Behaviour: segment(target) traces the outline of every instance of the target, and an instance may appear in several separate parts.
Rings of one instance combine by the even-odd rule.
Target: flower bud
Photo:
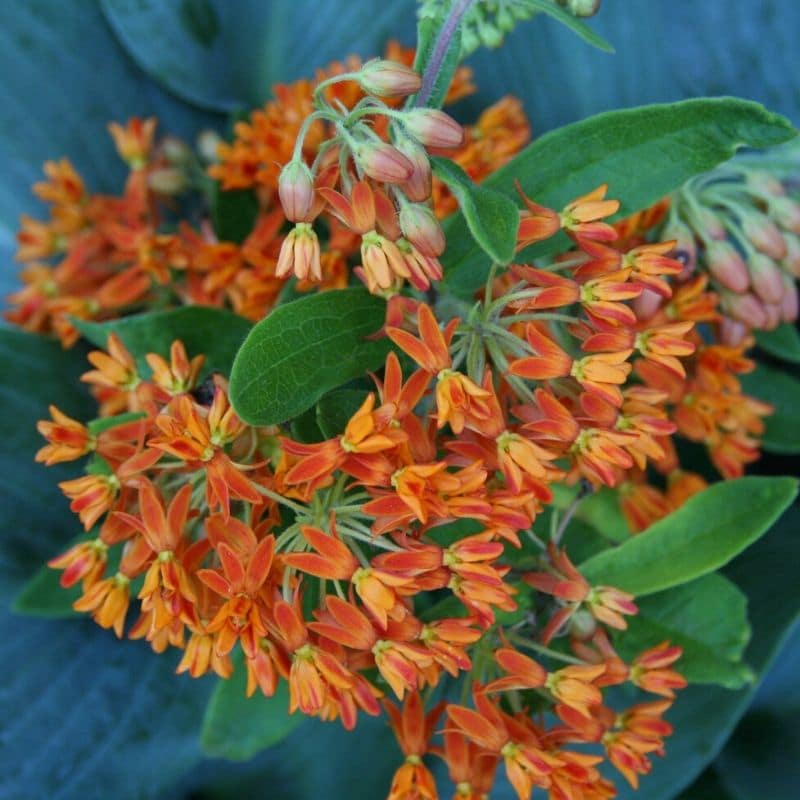
[[[721,344],[731,347],[737,347],[746,337],[749,331],[748,326],[741,322],[733,319],[729,317],[723,316],[720,321],[719,326],[719,339]]]
[[[675,247],[671,256],[683,264],[684,270],[675,278],[681,282],[686,281],[695,272],[697,261],[697,248],[693,232],[685,223],[678,219],[672,219],[665,227],[660,237],[662,241],[675,240]]]
[[[582,641],[590,638],[596,631],[598,626],[597,622],[590,612],[585,609],[581,608],[570,617],[569,628],[570,635]]]
[[[148,186],[156,193],[161,195],[170,196],[178,195],[187,189],[188,183],[185,175],[182,170],[172,167],[156,168],[150,172],[147,177]]]
[[[573,15],[577,17],[590,17],[596,14],[600,10],[601,0],[558,0],[559,4],[563,6]]]
[[[446,113],[436,109],[414,109],[403,113],[403,122],[408,131],[426,147],[441,148],[452,148],[460,146],[464,140],[464,130],[462,126]]]
[[[161,140],[160,147],[161,151],[168,162],[173,166],[185,166],[191,163],[193,156],[191,149],[184,141],[174,136],[168,136]]]
[[[354,147],[353,154],[358,164],[369,177],[379,182],[392,183],[401,183],[410,178],[414,170],[412,162],[397,149],[388,143],[375,141],[364,141]]]
[[[445,238],[437,219],[429,208],[420,204],[405,203],[400,210],[399,221],[402,233],[424,256],[435,258],[442,254],[445,248]]]
[[[291,222],[300,222],[307,221],[314,201],[314,179],[311,171],[306,164],[299,160],[292,160],[284,166],[279,176],[278,187],[279,199],[287,219]]]
[[[766,317],[763,327],[764,330],[773,330],[781,323],[781,305],[768,303],[767,304],[763,304]]]
[[[746,174],[746,186],[755,192],[765,194],[779,196],[785,195],[785,189],[781,182],[768,172],[761,170],[748,170]]]
[[[782,259],[786,253],[786,245],[780,230],[766,215],[756,212],[751,212],[742,219],[742,229],[745,235],[758,250],[774,259]]]
[[[767,321],[767,316],[763,305],[752,293],[736,293],[723,290],[720,294],[721,300],[721,307],[723,311],[753,329],[762,329]]]
[[[743,292],[747,290],[749,283],[748,271],[744,261],[734,247],[727,241],[715,241],[709,243],[706,249],[706,260],[709,270],[714,278],[723,286],[735,292]]]
[[[751,283],[756,294],[764,303],[780,303],[784,289],[782,272],[776,263],[769,257],[761,253],[754,253],[748,260]]]
[[[785,230],[790,231],[796,234],[800,234],[800,204],[797,202],[787,197],[778,197],[770,201],[768,211],[769,215],[779,226]]]
[[[360,85],[368,94],[387,97],[403,97],[419,91],[421,84],[421,78],[419,74],[409,67],[403,64],[389,60],[381,59],[374,59],[363,65],[358,78]]]
[[[662,305],[663,299],[659,294],[649,289],[644,289],[641,294],[632,300],[632,306],[638,320],[643,321],[647,320],[654,316]]]
[[[413,169],[411,175],[400,187],[407,198],[413,202],[423,202],[430,197],[432,189],[432,175],[429,157],[424,148],[415,139],[405,136],[398,139],[395,144],[398,150],[411,162]]]
[[[205,163],[215,163],[218,159],[218,150],[219,146],[223,141],[221,136],[213,130],[207,129],[200,132],[196,140],[196,145],[199,156]]]
[[[783,236],[787,246],[787,251],[786,255],[782,260],[781,265],[788,273],[796,278],[800,278],[800,238],[794,234],[788,233]]]
[[[782,321],[787,322],[796,322],[800,308],[800,299],[798,296],[798,289],[793,279],[784,274],[784,293],[780,303],[781,317]]]
[[[727,235],[725,227],[715,212],[703,206],[698,206],[692,209],[691,216],[689,221],[692,226],[697,232],[715,240],[724,240]]]

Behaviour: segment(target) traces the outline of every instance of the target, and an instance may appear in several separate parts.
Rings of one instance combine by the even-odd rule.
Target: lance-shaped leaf
[[[600,553],[581,564],[579,569],[591,583],[614,586],[638,596],[645,595],[683,584],[721,567],[763,534],[791,503],[797,494],[797,480],[793,478],[747,477],[715,484],[692,498],[679,509],[619,546]]]
[[[392,345],[388,339],[366,339],[382,327],[385,314],[385,302],[359,287],[312,295],[276,308],[252,329],[237,355],[231,373],[230,396],[237,414],[249,424],[264,425],[284,422],[309,408],[326,392],[381,365]]]
[[[85,338],[98,347],[105,349],[108,335],[113,332],[118,336],[137,361],[137,365],[142,375],[148,376],[152,373],[145,359],[147,353],[156,353],[168,359],[171,343],[177,339],[182,341],[190,358],[203,353],[206,357],[201,374],[219,371],[228,376],[237,351],[252,325],[249,321],[225,309],[196,306],[186,306],[175,309],[138,314],[107,322],[88,322],[74,319],[74,324]]]
[[[774,412],[765,419],[765,429],[762,439],[762,448],[770,452],[790,455],[800,453],[800,385],[800,381],[784,372],[759,364],[752,373],[742,376],[742,383],[746,393],[773,405]]]
[[[537,139],[507,164],[480,185],[515,197],[514,180],[518,179],[527,195],[540,204],[559,209],[571,200],[605,183],[609,185],[608,196],[621,201],[620,215],[626,215],[649,206],[677,188],[694,175],[708,170],[731,157],[740,146],[766,147],[791,139],[797,133],[789,121],[753,102],[732,98],[711,98],[645,106],[639,108],[603,113],[550,132]],[[483,284],[488,270],[487,258],[467,234],[470,224],[464,211],[451,216],[445,224],[448,247],[443,260],[447,286],[461,297],[468,297]],[[641,180],[644,167],[647,171],[647,180]]]
[[[800,364],[800,333],[794,323],[783,323],[771,331],[756,331],[755,336],[758,347],[773,356],[792,363]]]
[[[474,183],[460,166],[445,158],[432,157],[433,173],[448,186],[459,201],[460,214],[468,230],[459,231],[456,235],[472,236],[471,244],[483,251],[492,261],[502,264],[510,262],[514,255],[519,218],[516,205],[510,198],[501,193]],[[448,249],[455,243],[448,234]],[[454,260],[448,257],[448,264]]]

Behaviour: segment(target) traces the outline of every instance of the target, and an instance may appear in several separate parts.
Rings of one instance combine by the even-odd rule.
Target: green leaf
[[[515,252],[519,215],[515,204],[509,197],[486,187],[485,183],[480,185],[474,184],[462,168],[450,160],[440,157],[431,157],[434,174],[446,184],[458,199],[461,217],[474,240],[475,246],[481,249],[496,263],[505,264],[511,261]],[[448,233],[448,247],[452,239]],[[466,236],[466,231],[460,232]]]
[[[128,412],[108,417],[100,418],[90,421],[87,426],[90,433],[95,436],[119,426],[127,424],[146,417],[145,412]]]
[[[360,408],[367,396],[367,391],[354,389],[341,389],[329,393],[320,398],[316,408],[316,418],[319,428],[325,437],[329,439],[342,434],[348,422],[355,412]]]
[[[683,648],[683,654],[676,667],[690,683],[717,684],[736,690],[754,678],[751,669],[740,660],[750,636],[750,629],[747,618],[747,597],[730,581],[715,572],[686,584],[645,597],[638,602],[639,613],[628,619],[628,629],[615,637],[615,644],[620,654],[626,661],[666,640]]]
[[[105,349],[109,333],[116,333],[136,360],[140,374],[147,378],[152,373],[145,359],[147,353],[156,353],[168,359],[170,347],[174,340],[179,339],[185,345],[189,358],[203,353],[206,357],[201,374],[219,371],[228,376],[236,353],[251,327],[251,322],[225,309],[196,306],[186,306],[175,309],[138,314],[106,322],[72,321],[85,338],[98,347]]]
[[[284,422],[309,408],[326,392],[381,365],[392,346],[388,339],[366,340],[383,326],[386,302],[358,287],[312,295],[276,308],[252,329],[237,355],[231,373],[230,396],[237,413],[246,422],[256,425],[266,425]]]
[[[606,53],[614,53],[615,49],[610,43],[580,19],[550,0],[525,0],[525,4],[555,19],[576,34],[587,43]]]
[[[797,564],[800,560],[800,538],[796,535],[800,522],[800,508],[795,506],[762,538],[725,568],[725,575],[747,594],[753,635],[745,656],[761,680],[773,663],[781,664],[783,647],[798,623]],[[666,740],[667,758],[654,760],[652,773],[644,778],[639,792],[634,791],[620,780],[618,800],[636,800],[642,796],[650,800],[670,800],[693,780],[718,754],[752,701],[759,682],[735,693],[719,687],[692,686],[678,693],[678,698],[666,716],[675,728],[675,733]],[[716,800],[717,795],[707,793],[702,800]]]
[[[618,492],[606,487],[601,487],[583,499],[579,504],[575,514],[576,518],[598,530],[605,537],[617,542],[623,542],[629,539],[631,535],[631,531],[627,521],[621,511]]]
[[[446,51],[441,57],[441,63],[429,94],[425,100],[424,105],[433,108],[441,108],[443,104],[452,80],[460,61],[461,49],[461,31],[459,27],[452,37]],[[442,21],[428,17],[419,19],[417,30],[417,47],[414,64],[415,71],[422,75],[431,59],[437,44],[442,25]],[[408,105],[414,105],[416,94]]]
[[[234,672],[229,680],[219,680],[207,706],[200,735],[202,748],[206,754],[212,757],[243,761],[278,743],[291,733],[304,719],[301,713],[289,714],[289,690],[286,680],[280,680],[275,695],[267,699],[259,690],[250,698],[246,697],[247,674],[242,653],[238,651],[234,659]]]
[[[775,412],[765,418],[765,429],[762,439],[762,448],[772,453],[787,454],[800,454],[800,381],[784,372],[759,364],[754,371],[740,377],[746,392],[756,398],[772,404]]]
[[[792,363],[800,364],[800,333],[794,323],[783,323],[771,331],[755,331],[755,337],[758,347],[773,356]]]
[[[220,240],[241,244],[253,230],[259,210],[259,203],[255,192],[251,190],[223,190],[219,183],[215,182],[211,195],[211,217],[215,233]]]
[[[592,584],[607,584],[632,593],[637,596],[650,594],[686,583],[720,567],[765,533],[791,503],[797,494],[797,480],[793,478],[746,477],[715,484],[687,501],[682,507],[618,547],[604,551],[580,565],[579,569]]]
[[[704,172],[732,156],[740,146],[766,147],[792,138],[796,132],[790,122],[753,102],[732,98],[710,98],[647,106],[626,110],[606,112],[550,132],[537,139],[507,164],[483,182],[481,186],[515,197],[514,179],[519,179],[523,189],[534,201],[556,209],[604,183],[609,185],[608,196],[621,201],[620,215],[626,215],[649,206],[680,186],[693,175]],[[444,226],[449,246],[442,259],[447,286],[460,297],[468,298],[482,285],[488,270],[485,257],[467,235],[469,223],[464,213],[459,212],[449,217]],[[642,180],[642,169],[647,171],[647,180]]]

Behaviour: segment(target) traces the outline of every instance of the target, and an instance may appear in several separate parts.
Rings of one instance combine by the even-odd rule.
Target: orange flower
[[[132,391],[139,384],[141,379],[138,373],[135,360],[115,333],[109,333],[106,349],[108,353],[99,350],[90,352],[87,357],[90,362],[96,369],[83,374],[81,380],[94,385]]]
[[[494,658],[497,663],[508,675],[491,682],[484,687],[484,691],[489,692],[519,689],[531,689],[544,686],[547,679],[547,672],[542,666],[532,659],[511,648],[501,648],[495,651]]]
[[[58,463],[77,459],[94,449],[95,439],[84,425],[61,412],[55,405],[49,405],[49,411],[53,421],[39,421],[36,426],[39,433],[47,439],[49,443],[40,449],[35,456],[35,460],[48,466]]]
[[[620,204],[617,200],[604,200],[607,190],[607,184],[603,184],[593,191],[574,200],[565,206],[559,216],[562,228],[580,244],[582,240],[597,241],[613,241],[618,237],[614,227],[599,221],[617,212]]]
[[[66,496],[71,499],[70,510],[78,514],[81,521],[87,531],[92,528],[99,518],[110,509],[120,487],[120,481],[113,475],[87,475],[83,477],[62,482],[58,484]]]
[[[109,123],[108,127],[120,156],[133,169],[139,169],[146,165],[150,157],[157,122],[155,118],[150,118],[143,120],[137,117],[132,117],[124,127],[114,122]]]
[[[65,570],[60,578],[60,585],[65,588],[69,588],[82,579],[84,589],[90,587],[102,577],[106,567],[108,546],[99,537],[90,541],[78,543],[59,556],[48,561],[47,565],[54,569]]]
[[[95,622],[105,629],[113,628],[118,638],[122,637],[125,619],[130,599],[130,578],[120,571],[114,576],[101,580],[88,587],[82,596],[72,604],[75,611],[86,612],[91,612]]]
[[[602,694],[593,681],[605,672],[605,664],[597,665],[571,665],[548,675],[544,685],[560,703],[574,709],[586,717],[591,717],[590,707],[598,705],[602,702]]]
[[[153,372],[151,380],[169,395],[174,395],[190,391],[195,385],[205,359],[204,355],[195,356],[190,363],[183,343],[178,340],[174,340],[170,348],[170,361],[169,365],[161,356],[151,353],[146,355],[146,360]]]
[[[631,665],[630,679],[636,686],[667,698],[674,698],[674,689],[681,689],[687,685],[687,681],[678,673],[669,667],[682,656],[682,648],[675,646],[670,647],[668,642],[664,642],[638,655]]]
[[[531,380],[543,380],[567,376],[573,368],[573,361],[565,351],[533,324],[529,323],[525,329],[526,339],[532,351],[538,355],[527,357],[522,357],[511,362],[509,366],[509,373]]]

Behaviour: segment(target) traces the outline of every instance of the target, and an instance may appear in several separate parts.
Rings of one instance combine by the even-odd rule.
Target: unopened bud
[[[793,200],[787,197],[778,197],[770,201],[768,211],[770,217],[782,228],[787,231],[790,231],[796,234],[800,234],[800,204]]]
[[[407,203],[402,206],[399,216],[399,221],[402,233],[424,256],[435,258],[442,254],[445,248],[445,238],[441,228],[433,212],[426,206],[418,204]]]
[[[563,6],[573,15],[577,17],[590,17],[596,14],[599,10],[601,4],[601,0],[558,0],[559,4]]]
[[[205,163],[215,163],[218,159],[218,149],[223,140],[215,131],[208,129],[201,132],[197,137],[196,144],[197,150],[200,157]]]
[[[773,330],[781,323],[781,306],[778,304],[763,304],[766,318],[763,327],[764,330]]]
[[[785,188],[781,182],[768,172],[761,170],[748,170],[746,174],[746,186],[756,192],[766,194],[778,196],[785,195]]]
[[[398,138],[396,144],[397,149],[411,162],[413,169],[411,175],[400,187],[407,198],[413,202],[423,202],[430,197],[432,189],[432,174],[429,157],[424,148],[413,138],[407,136]]]
[[[697,206],[692,209],[689,222],[698,233],[715,240],[725,240],[727,233],[724,224],[714,212],[707,208],[702,206]]]
[[[647,320],[654,316],[661,306],[663,302],[663,298],[657,293],[649,289],[644,289],[641,294],[632,300],[632,306],[635,314],[638,320],[643,321]]]
[[[579,609],[570,617],[569,630],[570,635],[582,641],[590,638],[597,630],[597,622],[590,612],[585,609]]]
[[[777,264],[769,257],[761,253],[753,253],[748,261],[751,282],[756,295],[765,303],[780,303],[784,289],[782,273]]]
[[[359,82],[361,86],[368,94],[387,97],[403,97],[419,91],[421,84],[421,78],[419,74],[409,67],[403,64],[389,60],[375,59],[365,63],[359,74]]]
[[[292,222],[300,222],[307,221],[314,201],[314,180],[312,172],[305,163],[299,160],[292,160],[284,166],[280,174],[278,184],[279,199],[287,219]]]
[[[781,265],[788,273],[796,278],[800,278],[800,238],[793,234],[787,233],[783,236],[787,246],[787,251],[786,255],[782,260]]]
[[[706,260],[709,270],[714,278],[723,286],[735,292],[743,292],[747,290],[749,281],[747,268],[742,258],[733,246],[727,241],[715,241],[709,243],[706,249]]]
[[[403,122],[408,131],[426,147],[441,148],[452,148],[460,146],[464,140],[464,129],[459,123],[447,114],[437,109],[414,109],[403,113]]]
[[[160,142],[160,148],[165,158],[171,166],[186,166],[191,163],[193,156],[191,149],[185,142],[178,138],[173,136],[167,136]]]
[[[396,148],[387,143],[375,141],[364,141],[355,146],[353,154],[358,164],[368,176],[379,182],[394,183],[401,183],[409,179],[414,171],[414,167],[410,160]]]
[[[798,296],[798,291],[797,286],[792,278],[784,274],[784,294],[780,304],[782,321],[787,322],[796,322],[800,308],[800,299]]]
[[[723,316],[720,321],[719,326],[719,339],[721,344],[731,347],[737,347],[746,337],[749,332],[749,327],[740,321],[733,319],[729,317]]]
[[[782,259],[786,253],[786,245],[780,230],[767,216],[757,212],[751,212],[742,219],[742,229],[745,235],[758,250],[774,259]]]
[[[675,246],[671,256],[683,264],[684,270],[676,277],[679,282],[687,281],[696,268],[697,258],[697,249],[694,234],[685,223],[678,219],[673,219],[665,226],[660,238],[664,241],[675,240]]]
[[[720,294],[721,300],[720,304],[723,311],[752,329],[763,329],[767,319],[766,312],[762,303],[752,293],[736,293],[723,290]]]
[[[188,183],[185,175],[182,170],[172,167],[153,169],[147,176],[147,183],[151,190],[158,194],[167,196],[178,195],[187,189]]]

